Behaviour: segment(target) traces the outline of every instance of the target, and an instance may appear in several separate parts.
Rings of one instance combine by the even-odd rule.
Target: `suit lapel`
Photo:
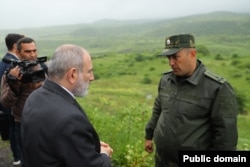
[[[49,80],[46,80],[43,86],[45,89],[49,89],[48,90],[57,94],[60,96],[61,96],[75,106],[80,110],[82,114],[84,114],[87,118],[87,114],[86,116],[85,112],[79,104],[74,97],[73,97],[65,90],[60,86],[57,84]]]

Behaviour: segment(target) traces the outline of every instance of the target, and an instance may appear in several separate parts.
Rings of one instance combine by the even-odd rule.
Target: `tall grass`
[[[150,55],[144,55],[143,61],[136,61],[136,54],[128,56],[128,55],[111,56],[95,59],[93,60],[95,72],[99,75],[99,79],[92,82],[89,90],[89,94],[84,98],[77,99],[86,110],[87,114],[99,133],[102,140],[111,144],[114,149],[113,162],[116,166],[124,166],[124,164],[131,164],[131,167],[137,167],[135,162],[141,162],[145,167],[149,166],[153,166],[153,155],[148,155],[144,150],[144,128],[151,115],[151,110],[153,106],[154,100],[157,94],[157,88],[159,80],[163,71],[168,71],[169,69],[166,58],[150,58]],[[201,57],[202,61],[206,64],[209,69],[223,76],[235,87],[246,95],[247,99],[249,99],[250,95],[245,92],[250,92],[249,82],[244,77],[236,78],[234,76],[238,71],[238,67],[247,63],[248,60],[244,57],[238,58],[239,66],[232,66],[231,63],[233,59],[231,58],[225,58],[224,60],[216,61],[214,56],[208,57]],[[239,133],[238,148],[240,150],[250,150],[250,137],[249,128],[250,120],[249,116],[238,115],[238,129]],[[143,78],[147,75],[153,82],[148,84],[143,83]],[[249,105],[247,105],[245,110],[249,111]],[[124,74],[120,73],[124,70]],[[108,73],[111,75],[104,75]],[[129,74],[133,72],[133,75]]]

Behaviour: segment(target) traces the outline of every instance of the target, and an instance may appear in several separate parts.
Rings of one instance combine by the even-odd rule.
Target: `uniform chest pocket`
[[[191,98],[180,98],[176,101],[179,101],[177,106],[176,106],[178,109],[178,114],[180,114],[187,118],[192,119],[200,119],[208,117],[210,113],[210,107],[212,103],[212,99],[204,98],[205,97],[200,97],[195,100]]]

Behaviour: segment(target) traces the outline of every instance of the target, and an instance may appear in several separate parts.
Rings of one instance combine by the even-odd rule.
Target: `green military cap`
[[[180,35],[175,35],[167,37],[165,41],[165,49],[158,55],[163,56],[172,55],[176,53],[182,49],[185,48],[195,48],[195,40],[193,35],[191,34],[178,34]]]

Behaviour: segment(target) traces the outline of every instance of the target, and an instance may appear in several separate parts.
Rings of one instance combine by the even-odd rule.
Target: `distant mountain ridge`
[[[103,20],[95,22],[91,24],[86,27],[80,28],[72,33],[74,35],[97,35],[95,36],[104,35],[114,35],[131,34],[140,35],[146,37],[159,37],[164,36],[167,34],[174,34],[182,32],[190,32],[198,35],[235,34],[241,35],[250,34],[250,14],[239,14],[228,12],[214,12],[216,13],[211,13],[184,17],[172,19],[150,20],[130,20],[126,21],[108,20]]]
[[[163,19],[125,20],[101,20],[88,24],[84,24],[66,25],[36,28],[12,30],[0,30],[2,40],[6,34],[12,32],[22,33],[28,36],[32,37],[38,41],[42,41],[42,46],[45,47],[57,46],[62,43],[74,42],[80,44],[84,42],[87,48],[104,51],[105,48],[106,52],[110,46],[114,47],[113,51],[133,49],[132,47],[138,46],[138,40],[151,40],[151,43],[144,42],[139,45],[145,45],[139,47],[144,48],[154,45],[160,46],[157,42],[162,44],[166,36],[181,33],[192,33],[200,39],[208,41],[208,40],[213,39],[214,43],[220,43],[225,41],[230,43],[231,41],[239,43],[241,41],[250,41],[250,13],[240,14],[241,13],[223,12],[214,12],[212,13],[202,14],[183,17],[170,19]],[[3,41],[0,46],[0,51],[6,51]],[[230,40],[226,38],[230,36]],[[134,41],[128,43],[127,41]]]
[[[79,24],[65,25],[36,28],[18,29],[13,31],[22,32],[29,35],[34,35],[38,37],[50,35],[65,34],[69,34],[76,35],[79,33],[88,36],[105,34],[109,33],[111,35],[121,35],[118,33],[126,33],[130,34],[134,32],[134,33],[139,34],[145,34],[156,37],[160,35],[165,35],[167,31],[169,35],[181,32],[193,32],[198,35],[203,34],[230,33],[236,33],[241,34],[250,32],[250,13],[243,14],[228,12],[214,12],[212,13],[202,14],[176,18],[170,19],[158,19],[124,20],[108,20],[108,19],[96,21],[92,23],[86,24],[87,23]],[[14,30],[0,30],[0,34],[7,33]]]

